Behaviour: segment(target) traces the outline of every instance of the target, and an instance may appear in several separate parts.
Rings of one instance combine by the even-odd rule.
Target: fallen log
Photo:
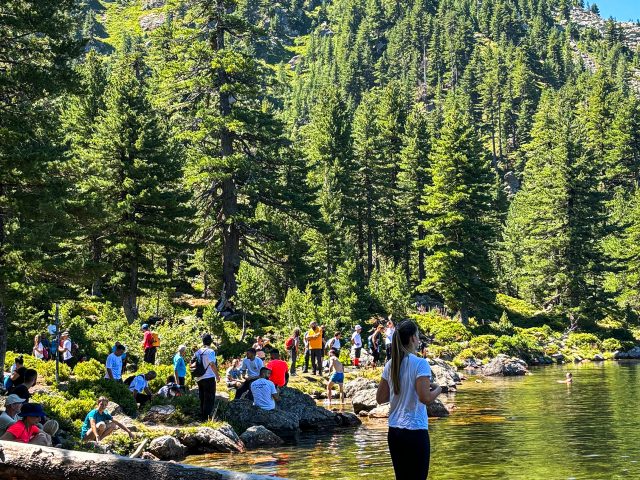
[[[14,442],[0,441],[0,478],[14,480],[127,480],[144,478],[158,480],[273,480],[277,478],[201,467],[197,467],[170,462],[152,461],[114,455],[90,453],[38,446]]]

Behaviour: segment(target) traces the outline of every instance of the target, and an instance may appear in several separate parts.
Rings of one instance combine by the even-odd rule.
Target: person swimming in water
[[[573,381],[573,376],[571,372],[568,372],[567,371],[565,380],[558,380],[558,383],[562,383],[571,384]]]

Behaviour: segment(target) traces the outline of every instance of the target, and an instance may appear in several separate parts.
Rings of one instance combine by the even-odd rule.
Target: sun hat
[[[357,330],[361,330],[362,328],[359,324],[357,325],[355,325],[354,329]]]
[[[45,417],[46,415],[41,404],[37,403],[25,403],[22,408],[18,415],[23,418],[28,417]]]
[[[68,331],[64,331],[61,335],[62,336],[69,336],[69,332]]]
[[[10,405],[18,403],[24,403],[26,400],[22,398],[15,394],[8,395],[5,401],[5,405]]]

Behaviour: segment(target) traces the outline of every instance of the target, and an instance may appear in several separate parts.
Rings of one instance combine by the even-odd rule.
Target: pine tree
[[[449,307],[459,311],[463,322],[467,322],[471,310],[492,303],[494,294],[492,288],[493,273],[489,255],[489,248],[495,237],[491,220],[493,176],[487,159],[472,124],[468,99],[458,93],[451,93],[445,103],[442,127],[434,144],[429,171],[432,184],[426,186],[421,208],[426,218],[422,223],[425,230],[425,239],[418,242],[418,246],[426,249],[426,276],[419,289],[423,291],[434,290],[442,296]]]

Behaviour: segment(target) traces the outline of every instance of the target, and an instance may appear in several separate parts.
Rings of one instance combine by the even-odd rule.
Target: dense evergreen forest
[[[54,301],[108,302],[120,307],[130,325],[169,304],[201,298],[230,303],[240,322],[286,329],[316,319],[332,328],[347,328],[376,314],[403,316],[410,310],[436,308],[468,324],[496,321],[513,305],[524,305],[568,327],[597,332],[602,325],[633,332],[640,310],[640,107],[637,92],[640,55],[622,27],[611,19],[600,29],[577,24],[571,19],[586,6],[575,0],[97,0],[7,0],[0,5],[0,339],[12,347],[49,321]]]

